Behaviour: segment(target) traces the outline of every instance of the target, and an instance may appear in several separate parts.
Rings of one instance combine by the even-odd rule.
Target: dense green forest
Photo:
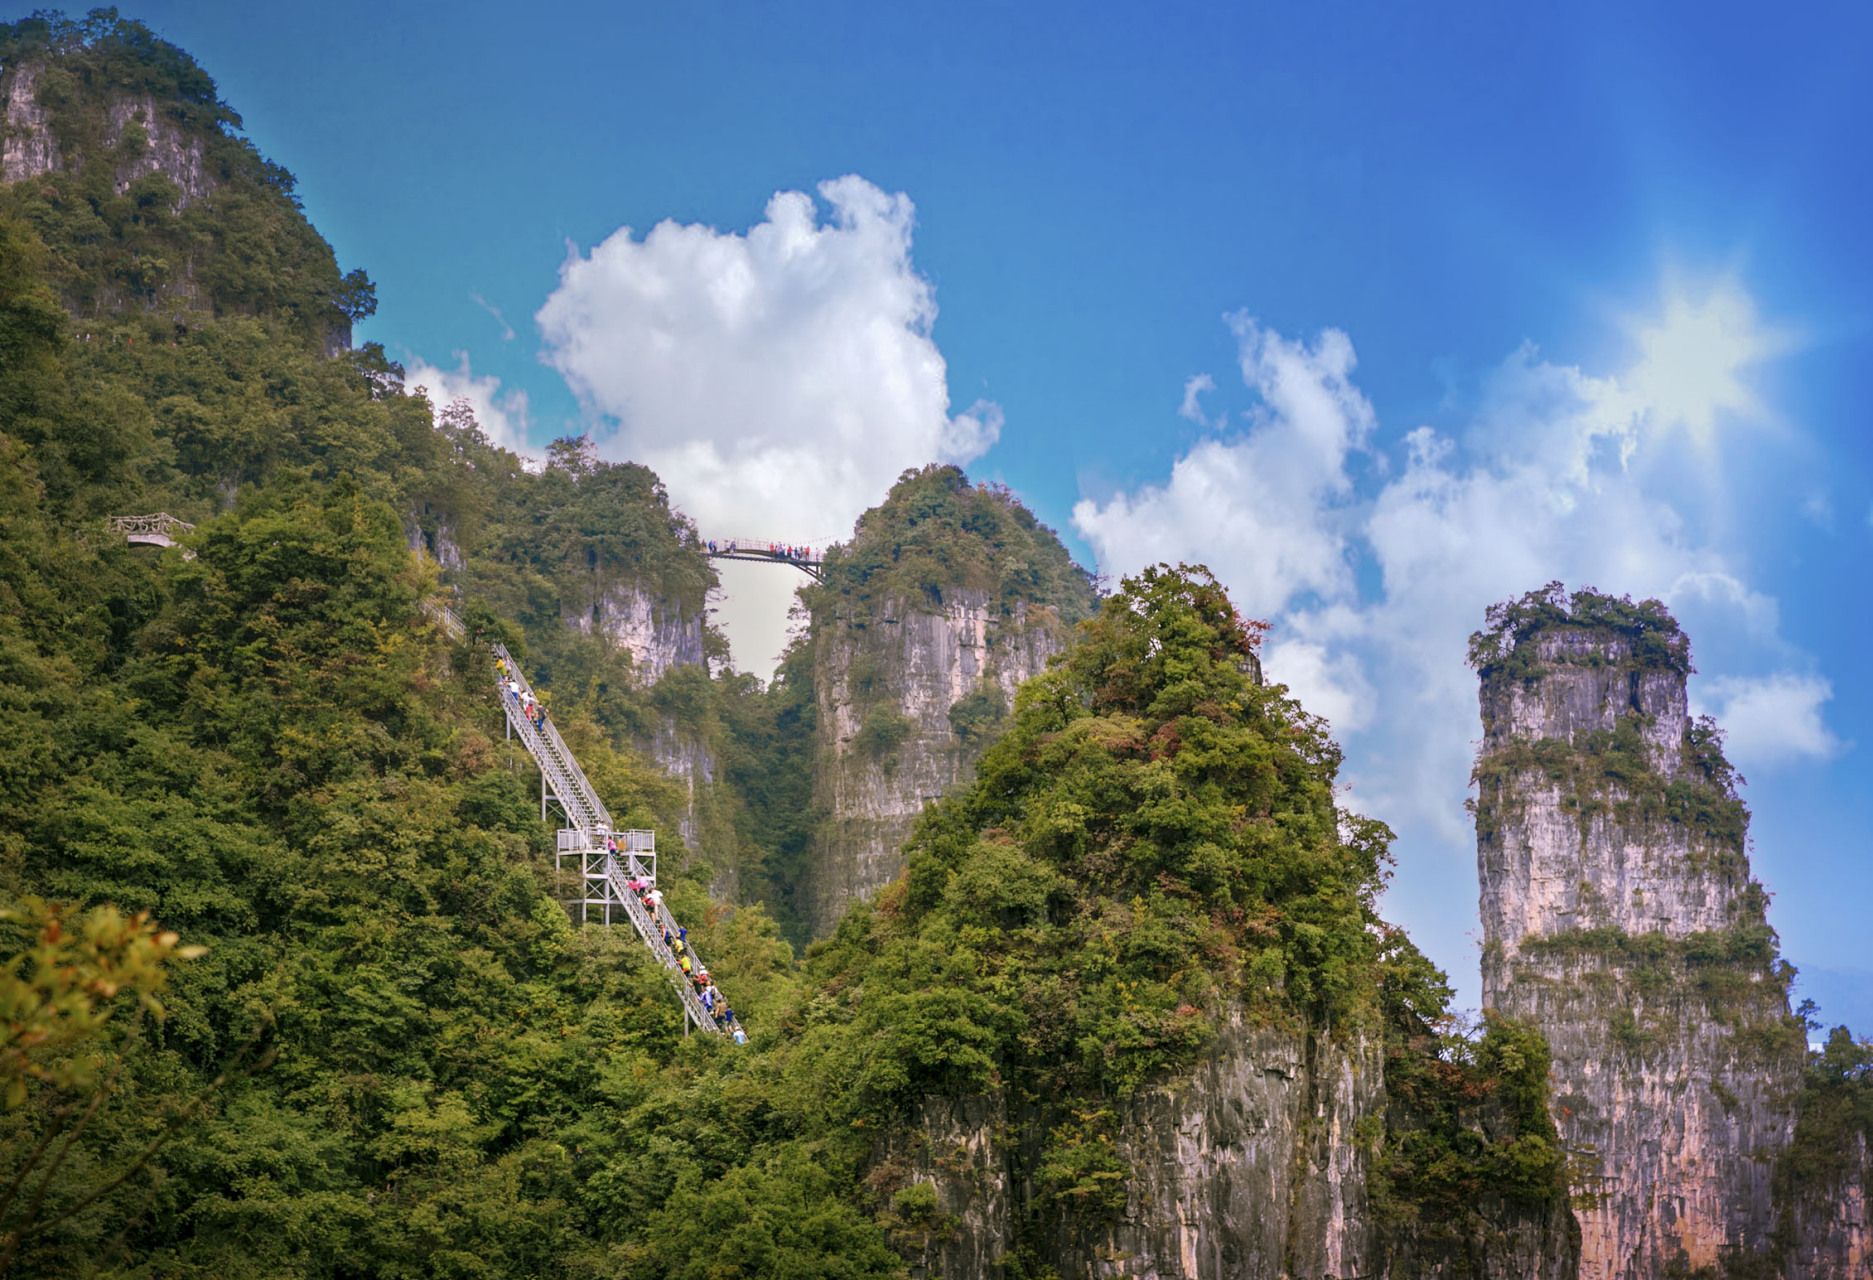
[[[932,808],[914,835],[906,876],[799,957],[760,900],[781,902],[806,832],[810,673],[797,646],[771,686],[732,671],[704,618],[705,660],[649,684],[604,636],[567,626],[600,576],[633,581],[700,618],[714,575],[653,473],[562,440],[539,472],[487,443],[466,410],[411,394],[383,350],[338,341],[371,304],[368,279],[340,268],[299,210],[290,176],[256,154],[207,75],[184,54],[108,10],[77,22],[43,15],[0,29],[0,66],[36,65],[62,165],[0,190],[0,941],[5,947],[0,1272],[17,1275],[850,1277],[901,1274],[906,1243],[941,1228],[915,1187],[893,1179],[879,1145],[923,1095],[998,1092],[1042,1108],[1046,1138],[1029,1170],[1046,1210],[1011,1253],[1011,1275],[1048,1275],[1041,1239],[1059,1221],[1096,1227],[1122,1204],[1126,1174],[1108,1139],[1113,1104],[1193,1064],[1225,1006],[1277,1025],[1361,1028],[1383,1037],[1410,1100],[1382,1141],[1387,1213],[1461,1223],[1478,1190],[1542,1201],[1564,1193],[1545,1108],[1545,1057],[1521,1028],[1453,1034],[1442,976],[1375,915],[1390,832],[1334,805],[1338,748],[1253,661],[1257,635],[1203,570],[1152,570],[1096,605],[1085,575],[1005,492],[971,486],[952,468],[913,473],[830,564],[812,605],[965,588],[1052,605],[1081,627],[1071,652],[1023,691],[974,783]],[[756,1037],[749,1049],[682,1034],[680,1008],[632,939],[571,925],[558,900],[531,766],[504,741],[481,646],[439,633],[422,603],[452,589],[472,626],[521,652],[593,781],[621,819],[658,828],[669,895]],[[665,719],[712,742],[725,780],[693,851],[672,830],[684,796],[637,747]],[[172,176],[119,177],[161,131],[200,142],[206,189],[189,198]],[[103,519],[158,509],[198,526],[176,549],[132,548]],[[744,902],[713,900],[714,859],[737,863]],[[125,94],[150,98],[143,118],[109,124]],[[1487,1133],[1463,1117],[1482,1098],[1497,1099]]]

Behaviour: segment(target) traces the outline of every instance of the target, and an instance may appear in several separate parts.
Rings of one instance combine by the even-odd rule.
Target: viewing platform
[[[164,547],[174,546],[176,536],[194,531],[195,526],[163,512],[149,515],[110,517],[112,531],[122,534],[130,544]]]
[[[735,538],[723,540],[704,540],[704,554],[711,559],[776,564],[790,566],[804,572],[816,581],[823,581],[822,572],[825,551],[810,543],[789,543],[747,538]]]

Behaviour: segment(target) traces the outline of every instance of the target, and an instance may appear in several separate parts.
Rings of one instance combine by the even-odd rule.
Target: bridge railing
[[[178,535],[195,531],[194,525],[163,512],[137,516],[117,516],[109,518],[110,528],[132,543],[170,547]]]

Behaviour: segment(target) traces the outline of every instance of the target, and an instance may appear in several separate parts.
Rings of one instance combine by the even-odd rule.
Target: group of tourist
[[[720,1030],[730,1035],[737,1044],[747,1044],[747,1037],[728,1002],[687,946],[687,929],[680,926],[672,933],[669,922],[662,912],[663,895],[649,879],[633,876],[626,883],[649,914],[654,926],[661,931],[663,941],[697,995],[702,1007]],[[496,658],[501,689],[538,732],[544,732],[546,717],[544,709],[526,692],[504,658]],[[606,852],[615,859],[622,851],[615,835],[607,834],[605,842]]]
[[[747,1044],[747,1037],[726,998],[714,984],[707,969],[695,958],[687,943],[687,928],[679,925],[672,931],[671,924],[662,911],[663,895],[649,879],[633,875],[627,881],[627,886],[645,908],[663,941],[697,995],[702,1007],[720,1030],[730,1035],[737,1044]],[[615,842],[608,839],[608,847],[615,850]]]
[[[497,667],[499,671],[499,683],[505,694],[511,700],[537,732],[544,732],[547,717],[543,707],[524,690],[504,659],[496,657]]]
[[[769,542],[765,546],[765,553],[790,560],[807,561],[812,560],[812,549],[807,546]],[[731,554],[739,551],[758,552],[763,549],[757,544],[743,549],[736,540],[730,540],[718,547],[717,541],[709,540],[706,545],[710,554]]]

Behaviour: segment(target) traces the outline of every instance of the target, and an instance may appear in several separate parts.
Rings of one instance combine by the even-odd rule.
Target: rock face
[[[436,514],[431,504],[424,504],[420,514],[413,510],[405,514],[404,525],[406,544],[416,558],[433,560],[443,571],[459,571],[465,567],[466,559],[458,540],[455,522],[449,516]]]
[[[814,682],[818,704],[816,802],[827,817],[803,896],[809,925],[815,936],[829,932],[852,899],[867,898],[903,870],[902,845],[925,802],[940,796],[967,776],[1019,684],[1044,669],[1047,658],[1065,645],[1068,633],[1054,609],[1017,602],[1007,615],[992,607],[985,592],[956,589],[935,605],[892,600],[862,616],[845,613],[815,619],[812,636]],[[959,706],[977,716],[976,722],[950,714]]]
[[[634,580],[598,583],[588,599],[565,603],[562,610],[567,626],[586,634],[600,634],[631,657],[635,678],[640,688],[649,688],[677,667],[702,664],[705,660],[703,617],[655,595]],[[666,773],[685,785],[688,799],[677,823],[686,845],[697,848],[702,825],[699,815],[699,791],[716,781],[717,763],[711,750],[695,731],[663,715],[649,739],[638,744]],[[724,863],[714,887],[723,897],[734,898],[736,887],[731,868]]]
[[[588,598],[564,603],[563,612],[567,625],[585,634],[599,633],[609,638],[616,647],[629,653],[641,687],[654,684],[676,666],[701,664],[704,660],[703,618],[651,594],[639,582],[621,581],[596,585]]]
[[[1869,1229],[1868,1182],[1873,1166],[1864,1132],[1848,1135],[1843,1153],[1849,1173],[1835,1184],[1821,1188],[1821,1194],[1789,1197],[1784,1225],[1789,1243],[1784,1272],[1785,1280],[1838,1280],[1873,1275],[1873,1230]]]
[[[103,144],[116,153],[114,172],[116,193],[123,196],[138,179],[158,173],[176,184],[181,191],[171,211],[177,212],[211,193],[215,185],[207,170],[203,138],[183,132],[150,95],[113,94],[104,106]],[[39,102],[37,89],[44,67],[29,63],[18,65],[0,77],[0,96],[4,97],[5,134],[0,141],[0,174],[8,183],[33,178],[63,167],[63,158],[46,109]]]
[[[928,1185],[935,1193],[937,1225],[900,1243],[917,1274],[953,1280],[994,1280],[1005,1275],[1025,1224],[1041,1220],[1042,1261],[1064,1276],[1135,1277],[1141,1280],[1420,1280],[1574,1280],[1579,1239],[1564,1200],[1538,1210],[1485,1204],[1487,1227],[1463,1254],[1417,1248],[1411,1233],[1380,1221],[1367,1194],[1386,1099],[1381,1047],[1361,1034],[1333,1035],[1252,1024],[1233,1011],[1225,1015],[1210,1050],[1190,1076],[1143,1092],[1116,1107],[1113,1150],[1131,1171],[1124,1208],[1109,1228],[1080,1228],[1037,1197],[1032,1176],[1049,1119],[1036,1108],[1014,1116],[1002,1098],[926,1099],[908,1133],[896,1136],[879,1165],[885,1178]]]
[[[1553,1049],[1554,1116],[1564,1143],[1576,1156],[1583,1280],[1780,1270],[1788,1228],[1778,1238],[1774,1164],[1790,1138],[1806,1058],[1802,1029],[1786,1003],[1790,969],[1778,960],[1761,887],[1751,879],[1744,849],[1744,815],[1712,726],[1690,722],[1684,693],[1689,649],[1661,607],[1639,630],[1557,618],[1504,637],[1505,647],[1481,666],[1484,737],[1479,758],[1477,807],[1485,1004],[1536,1024]]]
[[[61,167],[61,157],[45,110],[38,102],[35,89],[42,68],[32,63],[13,67],[0,81],[3,86],[5,131],[0,137],[0,176],[9,183],[40,176]]]
[[[173,210],[177,212],[211,193],[214,185],[207,172],[202,138],[186,135],[160,112],[154,98],[146,95],[113,97],[106,109],[106,143],[118,151],[115,187],[117,194],[124,195],[139,178],[158,173],[175,183],[180,191]]]
[[[716,782],[716,763],[713,753],[693,734],[682,729],[673,718],[661,717],[656,732],[646,746],[647,752],[667,774],[685,783],[688,795],[687,804],[679,822],[679,832],[688,846],[695,849],[701,832],[698,812],[699,788]],[[716,889],[720,896],[733,900],[733,882],[717,880]],[[719,874],[732,868],[717,869]]]
[[[1368,1041],[1252,1025],[1233,1013],[1225,1018],[1211,1050],[1190,1078],[1147,1091],[1121,1104],[1113,1135],[1116,1153],[1132,1170],[1126,1205],[1111,1227],[1087,1232],[1033,1200],[1030,1167],[1046,1124],[1039,1115],[1011,1117],[1001,1099],[930,1099],[922,1110],[915,1138],[898,1155],[911,1180],[932,1185],[950,1230],[935,1233],[917,1259],[932,1277],[1000,1277],[1024,1215],[1052,1218],[1050,1262],[1062,1275],[1203,1280],[1266,1280],[1378,1275],[1382,1242],[1367,1205],[1366,1186],[1372,1143],[1362,1137],[1383,1111],[1382,1054]]]
[[[1379,1243],[1365,1195],[1371,1147],[1358,1136],[1384,1111],[1382,1055],[1369,1041],[1244,1026],[1236,1016],[1223,1023],[1217,1047],[1188,1082],[1151,1091],[1125,1107],[1114,1144],[1134,1171],[1123,1219],[1102,1239],[1089,1240],[1062,1233],[1062,1271],[1109,1276],[1172,1277],[1355,1277],[1377,1272]]]

